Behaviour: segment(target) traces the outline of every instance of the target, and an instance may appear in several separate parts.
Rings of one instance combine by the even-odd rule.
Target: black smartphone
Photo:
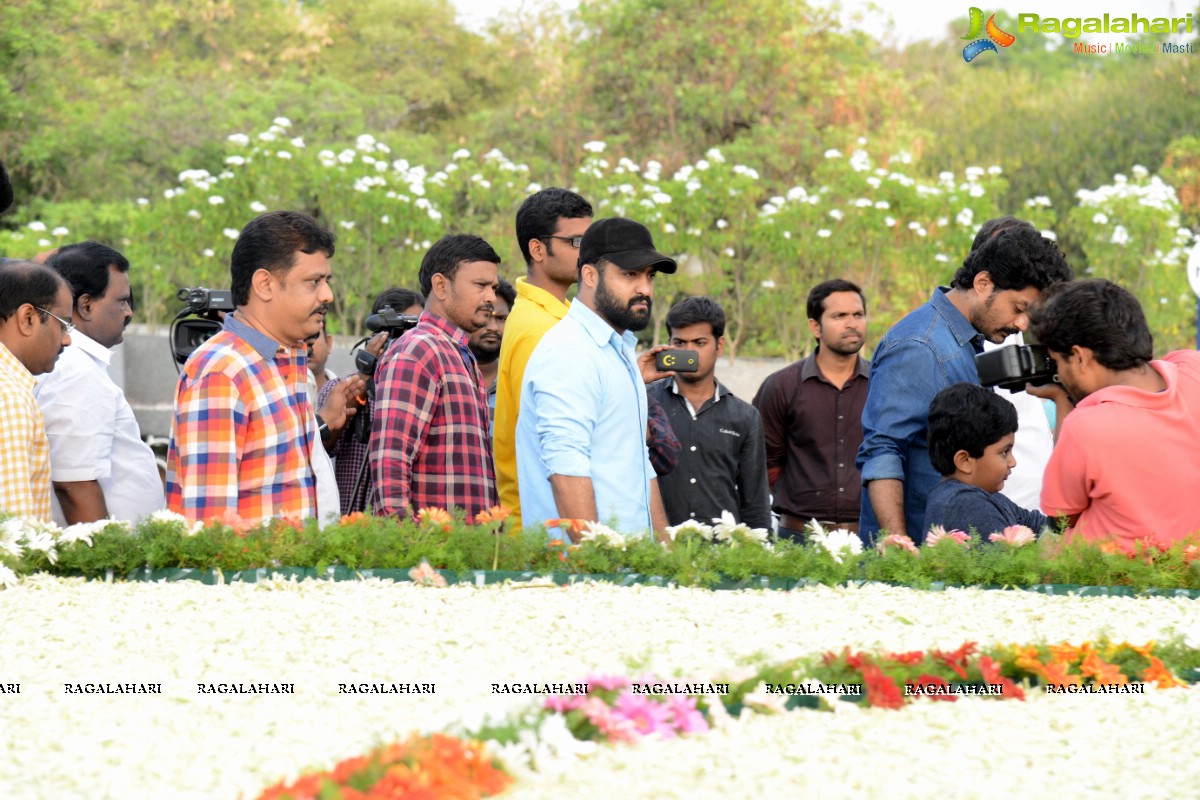
[[[682,349],[669,349],[657,353],[655,361],[657,370],[664,372],[698,372],[698,351]]]

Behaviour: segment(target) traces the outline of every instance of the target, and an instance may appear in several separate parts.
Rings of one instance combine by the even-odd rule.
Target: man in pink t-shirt
[[[1059,404],[1059,433],[1045,475],[1040,503],[1047,516],[1067,516],[1074,533],[1090,540],[1113,540],[1123,552],[1134,553],[1140,540],[1164,549],[1200,530],[1200,352],[1174,351],[1160,360],[1152,360],[1152,338],[1139,303],[1130,292],[1104,279],[1065,283],[1046,297],[1045,303],[1031,314],[1031,332],[1050,350],[1063,389],[1045,387],[1031,392],[1054,400]]]

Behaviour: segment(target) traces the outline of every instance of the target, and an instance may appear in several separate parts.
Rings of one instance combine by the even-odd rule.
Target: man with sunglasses
[[[46,521],[51,520],[51,476],[48,444],[42,414],[34,395],[35,376],[52,371],[64,348],[70,344],[72,305],[71,291],[65,281],[51,269],[26,261],[9,261],[0,268],[0,513]]]
[[[527,265],[527,274],[515,280],[516,300],[506,323],[500,352],[494,418],[494,444],[497,487],[501,504],[511,510],[518,529],[522,524],[517,472],[516,432],[523,377],[530,357],[546,332],[567,315],[567,292],[577,281],[580,243],[593,218],[593,207],[579,194],[562,188],[547,188],[527,197],[516,214],[516,234],[519,247]],[[534,526],[544,520],[530,520]]]
[[[134,521],[165,506],[163,486],[152,449],[142,440],[139,426],[123,391],[108,374],[112,348],[122,342],[124,331],[133,316],[128,260],[116,250],[98,242],[88,241],[60,247],[45,263],[67,281],[73,296],[73,319],[77,327],[72,338],[72,347],[63,355],[54,371],[40,379],[34,393],[43,412],[51,454],[54,520],[61,526],[110,518]]]

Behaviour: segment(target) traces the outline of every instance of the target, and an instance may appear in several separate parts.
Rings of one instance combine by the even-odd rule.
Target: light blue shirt
[[[527,526],[535,528],[546,520],[560,517],[549,481],[551,474],[591,478],[600,522],[610,524],[625,535],[652,531],[650,512],[650,482],[654,475],[646,447],[647,405],[645,386],[635,360],[636,337],[628,331],[620,334],[584,303],[575,301],[566,316],[545,334],[530,358],[524,374],[516,434],[518,481],[523,520]]]

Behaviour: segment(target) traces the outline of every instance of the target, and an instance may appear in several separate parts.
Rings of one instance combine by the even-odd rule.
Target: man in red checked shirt
[[[420,271],[421,290],[428,300],[416,326],[397,340],[382,358],[376,372],[375,428],[371,438],[369,456],[375,483],[374,511],[378,515],[410,516],[423,507],[462,508],[470,522],[476,514],[498,503],[495,479],[487,397],[480,371],[468,344],[469,336],[487,324],[495,306],[500,257],[486,241],[474,235],[456,234],[443,237],[425,254]]]

